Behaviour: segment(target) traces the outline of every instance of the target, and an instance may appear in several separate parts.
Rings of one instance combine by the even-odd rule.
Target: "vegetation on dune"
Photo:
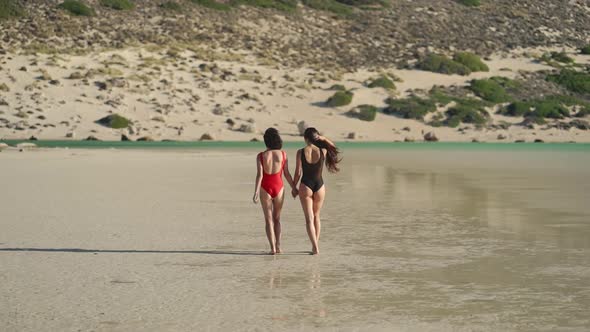
[[[397,99],[389,98],[387,101],[388,105],[389,106],[382,111],[386,114],[396,115],[400,117],[408,119],[412,119],[423,120],[428,113],[436,111],[436,104],[433,100],[416,96],[412,96],[402,99]]]
[[[453,59],[454,61],[463,65],[470,69],[473,72],[489,72],[489,67],[482,61],[480,57],[475,54],[468,52],[459,52],[454,55]]]
[[[0,19],[7,19],[15,17],[19,17],[24,15],[24,10],[23,8],[17,0],[0,0]]]
[[[457,0],[457,2],[463,5],[472,7],[476,7],[481,5],[481,1],[479,0]]]
[[[548,81],[553,82],[560,85],[573,92],[583,94],[590,94],[590,73],[580,72],[568,69],[563,69],[560,73],[556,74],[548,75],[547,78]]]
[[[106,7],[117,10],[130,10],[134,8],[135,7],[134,3],[129,0],[100,0],[100,4]]]
[[[329,90],[340,91],[346,91],[346,89],[344,85],[339,84],[336,84],[332,85],[329,89]]]
[[[344,4],[338,1],[332,0],[302,0],[302,3],[306,6],[313,9],[331,12],[341,16],[350,16],[353,12],[353,8],[349,5]]]
[[[344,106],[349,104],[352,102],[353,94],[352,92],[348,91],[338,91],[326,101],[326,104],[331,107],[335,107]]]
[[[379,88],[377,87],[383,88],[389,90],[393,90],[397,89],[393,81],[388,77],[384,75],[370,81],[367,86],[370,88]]]
[[[443,55],[434,54],[430,54],[417,64],[417,68],[422,70],[439,73],[446,74],[451,74],[468,75],[472,72],[468,67],[449,58]]]
[[[239,5],[244,5],[262,8],[267,8],[274,9],[286,12],[290,12],[295,10],[297,6],[297,0],[232,0],[232,3],[234,6]]]
[[[302,0],[302,4],[310,8],[330,12],[340,16],[349,16],[353,14],[355,8],[366,9],[375,8],[375,6],[383,7],[387,5],[387,2],[382,0]],[[268,8],[286,12],[293,12],[297,10],[298,0],[230,0],[227,2],[219,2],[215,0],[190,0],[192,3],[213,9],[225,11],[237,6],[243,5],[261,8]]]
[[[561,63],[570,64],[575,62],[575,60],[567,55],[566,53],[562,51],[563,52],[554,52],[546,53],[542,55],[541,60],[550,64],[553,62],[557,62]]]
[[[473,124],[481,126],[487,123],[489,119],[489,114],[483,106],[474,104],[465,103],[463,104],[458,104],[448,109],[445,113],[447,117],[444,121],[444,125],[451,127],[457,127],[462,123],[466,123]]]
[[[581,54],[588,55],[590,55],[590,44],[586,45],[581,48],[580,49]]]
[[[132,123],[128,119],[118,114],[112,114],[97,120],[97,123],[110,128],[117,129],[127,128]]]
[[[229,4],[217,2],[214,0],[190,0],[192,3],[205,7],[212,9],[224,11],[230,10],[231,6]]]
[[[160,8],[167,10],[175,11],[179,11],[178,12],[182,10],[182,6],[177,2],[172,1],[168,1],[161,4],[160,3]]]
[[[58,8],[68,11],[70,14],[78,16],[94,16],[95,14],[93,9],[88,6],[84,3],[77,0],[65,0],[65,1],[58,5]]]
[[[378,109],[376,106],[364,104],[356,107],[347,114],[348,115],[352,117],[357,118],[364,121],[373,121],[375,120]]]
[[[507,92],[502,82],[509,82],[509,80],[499,77],[493,77],[488,79],[472,80],[470,84],[469,88],[474,94],[483,99],[495,103],[501,103],[510,101],[512,98]]]
[[[521,101],[516,101],[500,109],[498,112],[503,115],[516,117],[521,116],[532,119],[537,123],[545,123],[545,118],[556,119],[561,119],[572,116],[569,107],[576,106],[580,109],[577,113],[575,117],[583,117],[590,113],[590,103],[571,96],[558,95],[554,95],[543,98]]]

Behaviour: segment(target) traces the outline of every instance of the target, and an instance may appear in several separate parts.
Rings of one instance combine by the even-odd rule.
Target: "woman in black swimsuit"
[[[319,243],[321,227],[320,218],[320,211],[324,201],[325,195],[325,188],[322,177],[323,166],[324,162],[330,172],[335,173],[339,171],[337,164],[340,162],[338,148],[328,139],[320,135],[318,131],[314,128],[307,128],[304,134],[305,141],[307,146],[297,152],[295,176],[294,181],[296,185],[301,178],[301,183],[299,187],[299,196],[305,216],[308,235],[312,244],[312,254],[319,254]]]

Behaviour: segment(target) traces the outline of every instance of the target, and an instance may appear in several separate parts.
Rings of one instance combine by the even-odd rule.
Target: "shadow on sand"
[[[137,253],[160,254],[193,254],[216,255],[231,255],[254,256],[269,256],[268,252],[254,251],[243,251],[221,250],[137,250],[115,249],[93,249],[71,248],[0,248],[0,252],[27,252],[76,253]],[[309,252],[291,252],[279,254],[282,255],[309,255]]]

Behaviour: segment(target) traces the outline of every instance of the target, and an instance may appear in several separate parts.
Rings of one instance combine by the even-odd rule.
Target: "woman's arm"
[[[295,188],[296,185],[291,174],[289,170],[288,161],[287,157],[285,160],[284,173],[284,175],[287,181],[292,188]]]
[[[298,150],[296,154],[296,168],[295,170],[293,182],[296,187],[300,180],[302,175],[301,154],[301,151],[303,150]]]
[[[257,204],[259,200],[259,196],[262,179],[262,169],[263,171],[262,165],[260,161],[259,155],[257,155],[256,159],[256,163],[257,173],[255,183],[255,191],[253,197],[253,201],[256,205]]]
[[[292,196],[295,198],[298,194],[298,190],[297,186],[301,178],[302,172],[301,159],[300,155],[302,150],[298,150],[296,154],[296,165],[293,182],[292,191]]]

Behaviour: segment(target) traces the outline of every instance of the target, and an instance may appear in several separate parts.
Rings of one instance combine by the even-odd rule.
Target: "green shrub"
[[[512,116],[516,117],[519,116],[523,116],[531,111],[532,106],[529,102],[521,101],[516,101],[500,109],[499,113],[508,116]]]
[[[98,120],[97,119],[97,123],[110,128],[117,129],[126,128],[131,124],[129,120],[126,118],[120,115],[116,114],[112,114]]]
[[[562,119],[565,117],[569,117],[570,113],[567,107],[563,104],[559,102],[554,100],[547,99],[537,101],[532,104],[534,110],[528,113],[527,116],[538,118],[543,118]]]
[[[445,112],[447,118],[444,122],[444,124],[450,127],[456,127],[462,123],[468,123],[478,125],[483,125],[488,122],[489,115],[485,109],[481,108],[474,108],[464,104],[458,104]]]
[[[334,84],[336,85],[332,85],[329,89],[329,90],[338,91],[346,91],[346,89],[344,85],[338,84]]]
[[[337,2],[351,6],[359,7],[370,6],[379,5],[383,6],[387,4],[387,1],[381,0],[337,0]]]
[[[348,5],[339,2],[334,0],[302,0],[303,4],[313,9],[325,11],[334,13],[341,16],[350,16],[353,12],[352,8]]]
[[[19,17],[24,15],[24,10],[17,0],[0,0],[0,19],[7,19],[15,17]]]
[[[58,5],[58,8],[65,10],[69,12],[73,15],[80,16],[92,16],[95,14],[92,8],[89,7],[85,4],[79,1],[75,0],[65,0],[65,1]]]
[[[338,91],[332,96],[327,100],[326,104],[331,107],[335,107],[344,106],[349,104],[352,102],[353,94],[352,92],[348,91]]]
[[[179,3],[172,1],[168,1],[161,4],[160,3],[160,8],[173,11],[182,11],[182,7]]]
[[[580,118],[585,117],[589,115],[590,115],[590,106],[586,106],[578,111],[575,116],[576,117]]]
[[[585,46],[584,46],[581,48],[580,49],[581,54],[588,55],[590,55],[590,44],[589,44]]]
[[[100,0],[101,5],[102,5],[109,8],[117,10],[130,10],[134,8],[134,3],[129,0]]]
[[[373,121],[375,120],[378,109],[378,108],[372,105],[361,105],[357,107],[358,111],[359,111],[358,116],[359,119],[365,121]]]
[[[512,103],[499,111],[499,113],[509,116],[524,116],[529,118],[542,119],[548,118],[559,119],[570,116],[570,112],[567,106],[580,106],[581,109],[576,116],[584,114],[585,110],[590,110],[590,103],[584,101],[570,96],[554,95],[552,96],[548,96],[542,99],[537,99],[526,101],[517,101]]]
[[[444,106],[447,105],[455,100],[455,98],[448,95],[436,87],[433,87],[429,92],[430,97],[435,103],[440,104]]]
[[[489,72],[489,67],[482,61],[480,57],[472,53],[466,52],[460,52],[455,54],[453,59],[454,61],[463,65],[470,69],[473,72]]]
[[[496,103],[500,103],[510,101],[510,97],[503,86],[499,84],[497,80],[491,79],[483,79],[479,80],[472,80],[469,89],[475,93],[479,97],[485,100]]]
[[[450,74],[469,75],[472,71],[464,65],[454,61],[445,56],[435,54],[431,54],[417,64],[418,69],[439,73],[446,74]]]
[[[563,69],[559,74],[548,75],[547,80],[558,84],[563,86],[570,91],[582,94],[590,94],[590,74],[567,69]]]
[[[394,90],[397,88],[396,87],[393,81],[386,76],[382,76],[378,78],[371,81],[368,85],[369,88],[376,88],[378,87],[390,90]]]
[[[550,63],[553,61],[557,61],[557,62],[569,64],[570,63],[574,63],[575,61],[574,59],[570,57],[564,52],[553,52],[549,53],[544,53],[540,60]]]
[[[481,4],[480,0],[457,0],[457,2],[463,5],[467,6],[476,7],[481,5]]]
[[[212,9],[224,11],[230,10],[231,6],[225,3],[216,2],[215,0],[190,0],[192,3],[205,7]]]
[[[388,99],[388,106],[383,112],[387,114],[391,114],[399,116],[403,118],[410,119],[414,119],[423,120],[428,113],[436,111],[437,107],[434,101],[430,99],[426,99],[415,96],[411,96],[403,99]]]
[[[246,5],[255,7],[276,9],[282,11],[290,12],[295,10],[297,6],[297,0],[232,0],[231,3],[233,5]]]

